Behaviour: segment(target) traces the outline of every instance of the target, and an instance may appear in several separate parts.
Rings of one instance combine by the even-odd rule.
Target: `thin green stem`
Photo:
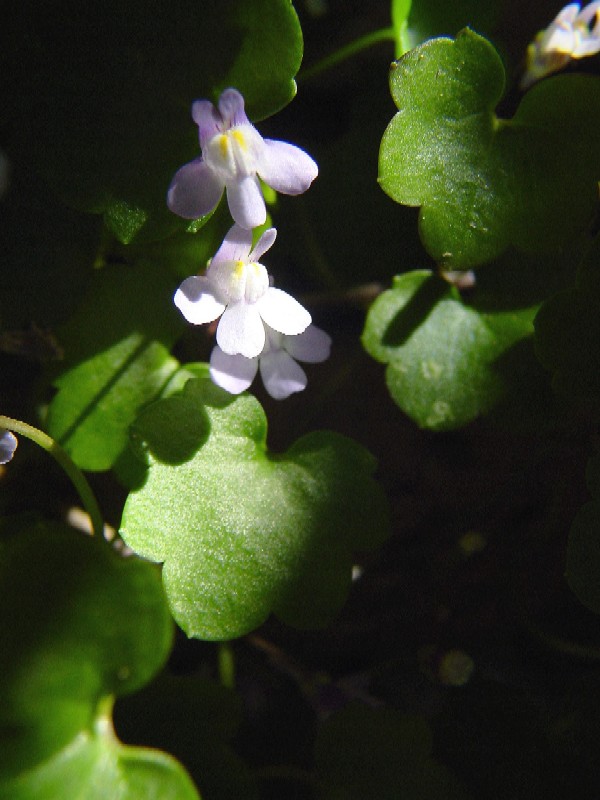
[[[235,689],[235,659],[232,646],[229,642],[220,642],[218,648],[218,666],[219,678],[222,685],[230,689]]]
[[[372,32],[359,38],[319,61],[310,67],[300,72],[297,78],[298,82],[306,81],[313,78],[362,51],[382,41],[387,41],[396,42],[396,35],[393,28],[389,27]]]
[[[91,521],[94,534],[103,539],[103,533],[104,525],[101,513],[90,485],[81,471],[59,444],[44,432],[22,421],[0,415],[0,429],[4,429],[23,436],[33,441],[49,453],[58,462],[70,479],[78,493],[85,509],[89,515]]]

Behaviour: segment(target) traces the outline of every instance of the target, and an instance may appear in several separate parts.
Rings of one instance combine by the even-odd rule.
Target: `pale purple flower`
[[[0,435],[0,464],[6,464],[12,459],[18,444],[17,438],[11,431],[5,430]]]
[[[580,59],[600,52],[600,0],[595,0],[580,11],[580,3],[571,3],[564,7],[549,26],[538,34],[527,50],[527,67],[520,86],[526,88],[547,75],[563,68],[572,59]]]
[[[272,245],[277,234],[273,227],[264,232],[252,250],[252,232],[234,224],[227,234],[221,246],[210,263],[204,276],[192,276],[182,282],[173,299],[186,320],[194,324],[205,324],[221,317],[217,329],[217,342],[224,353],[252,358],[260,354],[265,344],[265,324],[283,334],[295,335],[303,332],[311,322],[310,313],[286,292],[270,286],[267,269],[257,261]]]
[[[331,341],[330,336],[312,323],[304,332],[298,335],[285,335],[266,327],[266,336],[265,347],[258,357],[252,358],[227,354],[218,346],[213,349],[210,359],[210,374],[213,382],[233,394],[239,394],[250,387],[259,369],[266,390],[274,398],[280,400],[305,389],[307,384],[307,376],[296,360],[315,364],[326,360],[330,355]]]
[[[307,190],[318,173],[317,165],[302,149],[285,142],[262,138],[246,116],[243,97],[236,89],[230,88],[222,92],[217,108],[208,100],[196,100],[192,106],[192,116],[199,128],[201,156],[186,164],[177,171],[168,190],[167,205],[175,214],[188,219],[194,219],[207,214],[215,208],[226,188],[229,208],[234,221],[243,228],[250,229],[265,224],[266,209],[258,177],[276,191],[288,195],[297,195]]]

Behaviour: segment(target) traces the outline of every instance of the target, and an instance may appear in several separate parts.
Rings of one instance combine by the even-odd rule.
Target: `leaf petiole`
[[[94,535],[102,539],[104,526],[103,519],[94,494],[87,480],[81,471],[62,447],[46,433],[22,421],[0,415],[0,430],[9,430],[17,434],[24,436],[37,444],[49,453],[61,466],[73,484],[79,495],[83,505],[90,518]]]

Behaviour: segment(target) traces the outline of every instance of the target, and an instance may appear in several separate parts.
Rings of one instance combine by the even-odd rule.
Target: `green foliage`
[[[566,574],[569,585],[580,601],[594,612],[600,613],[600,496],[597,491],[593,500],[585,504],[579,511],[574,520],[570,531],[567,558]]]
[[[362,800],[368,797],[376,797],[382,800],[396,800],[400,798],[426,800],[458,800],[465,797],[459,785],[446,769],[431,758],[432,736],[425,719],[403,715],[390,708],[373,708],[354,702],[330,718],[320,731],[316,747],[316,763],[321,785],[319,795],[324,800]]]
[[[10,186],[1,206],[0,247],[2,254],[2,292],[0,300],[0,325],[5,329],[26,327],[33,322],[38,326],[48,326],[66,319],[81,296],[89,280],[101,237],[101,223],[99,219],[71,210],[56,200],[43,182],[38,177],[17,165],[13,168]]]
[[[396,202],[420,207],[420,236],[431,256],[451,269],[463,269],[492,260],[511,244],[528,252],[548,252],[561,246],[587,226],[597,200],[597,170],[600,159],[600,80],[587,76],[559,76],[536,85],[525,96],[512,120],[500,120],[493,110],[503,94],[505,75],[499,55],[487,40],[467,29],[454,39],[436,39],[424,43],[393,64],[390,79],[392,96],[399,110],[384,133],[380,149],[379,180],[382,187]]]
[[[380,295],[369,310],[362,340],[367,352],[378,361],[387,364],[386,381],[394,401],[421,427],[437,430],[445,430],[459,427],[491,409],[505,393],[505,384],[497,366],[499,360],[519,341],[532,333],[533,309],[490,313],[481,312],[464,304],[457,289],[426,271],[415,271],[395,278],[392,288]]]
[[[0,654],[0,790],[1,800],[58,800],[65,797],[122,797],[126,800],[154,797],[192,800],[198,797],[188,777],[174,760],[163,754],[123,747],[114,737],[110,717],[112,698],[132,692],[148,682],[165,661],[171,647],[172,627],[159,576],[153,567],[133,558],[122,559],[108,545],[65,528],[40,524],[5,534],[0,544],[0,635],[3,644]]]
[[[221,685],[194,675],[176,676],[164,673],[143,690],[120,700],[115,707],[115,728],[124,740],[141,742],[146,746],[166,749],[184,764],[207,800],[230,800],[234,798],[257,800],[256,782],[249,769],[234,751],[230,743],[238,733],[242,722],[242,705],[240,695]]]
[[[17,121],[18,136],[13,143],[39,169],[59,196],[80,210],[103,214],[106,225],[124,243],[137,239],[158,239],[189,225],[166,210],[165,195],[173,174],[182,164],[199,155],[197,129],[190,117],[191,101],[202,96],[216,100],[223,89],[233,85],[245,95],[250,118],[259,119],[274,113],[292,99],[295,93],[294,76],[299,68],[302,52],[302,33],[294,10],[289,0],[228,0],[220,4],[157,0],[151,6],[138,0],[124,4],[116,0],[82,6],[69,0],[59,0],[40,14],[37,2],[26,0],[15,5],[4,26],[3,73],[9,92],[5,115]]]
[[[261,406],[252,396],[231,397],[205,379],[188,381],[181,398],[158,402],[152,410],[155,424],[144,427],[151,460],[145,485],[129,495],[123,514],[122,535],[127,544],[145,558],[164,563],[163,577],[173,616],[188,635],[209,639],[226,639],[241,635],[260,625],[272,611],[288,623],[302,628],[325,625],[341,607],[350,586],[353,550],[373,548],[389,534],[386,505],[381,491],[370,475],[374,466],[373,458],[358,444],[333,433],[321,432],[302,437],[283,455],[271,455],[266,448],[266,420]],[[173,442],[174,425],[159,425],[165,403],[181,403],[187,412],[178,419],[180,434]],[[192,457],[188,446],[201,429],[209,436]]]
[[[445,0],[418,0],[412,4],[408,21],[411,38],[415,44],[420,43],[432,37],[443,35],[453,35],[467,25],[474,29],[483,33],[490,33],[497,23],[506,0],[456,0],[450,3]]]
[[[127,445],[129,427],[141,407],[160,395],[180,365],[168,352],[183,325],[172,305],[171,299],[175,287],[169,276],[153,267],[119,267],[104,268],[95,275],[89,292],[77,312],[58,335],[65,352],[64,372],[54,382],[59,391],[49,406],[47,422],[49,433],[60,442],[79,466],[89,470],[105,470],[111,467]]]
[[[580,265],[575,285],[556,294],[544,303],[535,319],[535,338],[536,354],[541,362],[553,375],[553,386],[560,395],[597,407],[600,400],[600,349],[598,345],[600,338],[600,279],[599,275],[600,255],[600,238],[597,238]]]

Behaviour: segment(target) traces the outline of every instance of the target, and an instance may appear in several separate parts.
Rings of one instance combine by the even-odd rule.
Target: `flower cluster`
[[[544,30],[539,32],[528,48],[526,70],[521,81],[521,88],[527,88],[540,79],[566,66],[571,59],[578,59],[600,53],[600,0],[593,0],[581,11],[579,3],[571,3],[564,7],[550,25]]]
[[[186,320],[193,324],[205,324],[219,319],[216,336],[217,342],[210,359],[210,373],[214,382],[231,393],[240,393],[249,387],[259,369],[266,389],[277,400],[306,388],[306,375],[294,359],[306,362],[323,362],[329,355],[331,341],[328,335],[312,324],[309,312],[287,293],[273,286],[266,268],[259,260],[275,242],[276,229],[267,229],[252,248],[252,229],[266,223],[266,209],[259,179],[278,192],[293,195],[303,193],[317,176],[318,166],[305,152],[289,143],[262,138],[246,116],[243,97],[232,87],[223,92],[216,107],[207,100],[197,100],[192,107],[192,116],[199,129],[201,156],[180,168],[175,175],[168,190],[167,204],[174,213],[190,219],[208,214],[216,207],[225,191],[234,222],[204,274],[188,277],[178,289],[173,300]]]

